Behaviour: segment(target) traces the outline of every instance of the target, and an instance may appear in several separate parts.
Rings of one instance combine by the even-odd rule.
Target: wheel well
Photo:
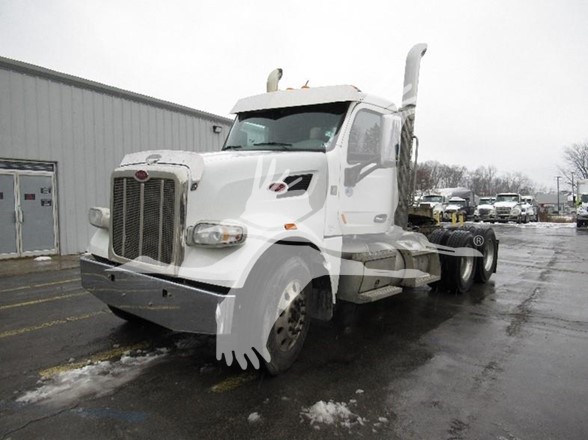
[[[312,276],[311,287],[311,296],[308,302],[308,311],[311,318],[322,320],[330,320],[333,315],[333,305],[332,289],[330,277],[325,265],[326,261],[318,246],[308,240],[301,238],[290,238],[287,240],[278,241],[270,246],[259,258],[252,270],[251,273],[255,273],[257,268],[266,261],[273,260],[277,257],[296,255],[300,256],[307,264]]]

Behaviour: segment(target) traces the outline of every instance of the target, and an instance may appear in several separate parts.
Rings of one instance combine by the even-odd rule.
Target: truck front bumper
[[[188,285],[154,276],[121,268],[108,262],[100,261],[88,254],[80,258],[82,286],[106,304],[143,319],[175,331],[205,334],[223,333],[223,329],[227,330],[227,318],[231,318],[235,295],[214,292],[205,288]]]

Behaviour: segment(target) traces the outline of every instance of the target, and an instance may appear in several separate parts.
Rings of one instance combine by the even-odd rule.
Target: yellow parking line
[[[99,315],[105,313],[104,311],[96,312],[77,316],[67,317],[63,319],[56,320],[44,323],[39,325],[27,327],[19,329],[12,330],[0,333],[0,340],[7,337],[19,335],[43,329],[59,325],[91,318]]]
[[[46,369],[39,372],[39,375],[43,378],[48,378],[63,372],[69,371],[83,367],[89,364],[105,361],[120,357],[126,352],[137,350],[145,349],[149,347],[149,342],[141,342],[130,346],[120,347],[94,355],[83,361],[65,364]]]
[[[84,291],[83,292],[79,292],[65,295],[57,296],[46,298],[19,303],[12,304],[0,306],[0,311],[13,308],[34,305],[54,301],[87,295],[88,295],[88,292]]]
[[[247,383],[256,379],[257,375],[252,373],[242,373],[242,374],[235,376],[230,377],[211,387],[211,391],[216,393],[220,393],[224,392],[231,391]]]
[[[58,281],[48,283],[44,283],[32,285],[23,286],[9,289],[1,290],[0,289],[0,293],[5,293],[18,291],[28,289],[51,286],[68,283],[69,282],[78,281],[82,279],[80,278],[73,278],[75,279],[71,279]]]

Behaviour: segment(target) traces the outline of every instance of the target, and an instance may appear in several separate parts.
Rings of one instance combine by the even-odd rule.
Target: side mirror
[[[402,126],[402,119],[400,116],[387,114],[381,117],[381,122],[380,157],[380,161],[379,165],[384,168],[392,167],[396,165],[397,160],[400,150],[401,130]]]

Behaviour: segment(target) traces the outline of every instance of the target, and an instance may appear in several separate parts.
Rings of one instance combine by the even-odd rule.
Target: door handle
[[[20,206],[18,206],[16,212],[16,222],[20,224],[22,224],[24,221],[24,217],[22,209]]]
[[[388,217],[387,214],[379,214],[374,217],[374,223],[384,223]]]

